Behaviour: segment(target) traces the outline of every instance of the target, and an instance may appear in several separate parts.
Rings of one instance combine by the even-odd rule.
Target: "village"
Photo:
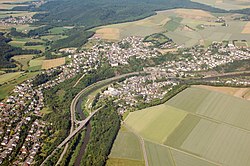
[[[131,57],[143,59],[162,56],[155,48],[149,47],[144,43],[142,38],[136,37],[128,37],[117,43],[105,43],[97,44],[87,50],[82,50],[78,52],[72,52],[69,56],[70,62],[62,66],[44,71],[40,73],[52,79],[35,85],[34,84],[36,77],[26,81],[16,87],[8,98],[0,103],[0,164],[6,159],[15,159],[13,163],[19,165],[32,164],[35,160],[35,156],[39,151],[43,145],[44,133],[51,125],[43,121],[38,118],[44,115],[40,112],[45,106],[44,102],[43,91],[53,87],[65,81],[78,75],[84,76],[94,70],[98,70],[102,63],[108,62],[111,67],[122,66],[128,64]],[[249,54],[250,50],[247,48],[242,49],[230,44],[222,47],[222,43],[214,42],[208,49],[204,48],[200,46],[184,49],[178,57],[178,58],[172,61],[167,61],[160,65],[153,67],[144,67],[144,71],[151,74],[140,75],[128,78],[121,82],[118,82],[110,86],[102,95],[102,97],[116,97],[116,101],[119,105],[121,114],[131,107],[135,106],[139,100],[148,103],[155,99],[161,99],[175,86],[180,82],[174,78],[188,75],[193,76],[192,71],[201,71],[211,69],[217,66],[238,60],[250,59]],[[222,82],[223,80],[220,83],[242,85],[250,85],[250,81],[246,79],[238,80],[233,79]],[[21,137],[25,137],[24,142],[20,141]],[[54,76],[55,72],[59,74]]]
[[[0,24],[7,25],[12,24],[16,25],[23,24],[30,24],[38,20],[32,18],[32,16],[23,16],[15,17],[9,16],[11,17],[7,17],[0,19]]]

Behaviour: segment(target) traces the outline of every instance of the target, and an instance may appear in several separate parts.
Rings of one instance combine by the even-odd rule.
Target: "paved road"
[[[86,125],[95,114],[103,108],[104,107],[101,107],[99,108],[90,114],[86,119],[82,121],[78,127],[65,139],[57,148],[61,148],[62,147],[74,136]]]
[[[113,77],[105,80],[99,81],[85,88],[75,96],[76,97],[72,100],[70,108],[71,116],[71,124],[70,133],[68,137],[45,159],[41,165],[43,166],[48,159],[52,156],[53,156],[57,149],[62,147],[63,146],[77,133],[85,126],[95,113],[99,111],[101,109],[98,109],[90,114],[89,118],[88,116],[84,121],[77,121],[75,116],[76,108],[77,103],[82,95],[90,90],[96,86],[101,85],[106,82],[110,82],[121,79],[122,78],[134,75],[144,74],[148,72],[134,72],[132,73],[124,74],[119,76]],[[66,152],[68,146],[65,146],[65,147],[56,165],[58,165]],[[75,126],[75,124],[80,124],[80,126],[75,129],[77,130],[74,130]],[[78,83],[81,78],[76,82]]]

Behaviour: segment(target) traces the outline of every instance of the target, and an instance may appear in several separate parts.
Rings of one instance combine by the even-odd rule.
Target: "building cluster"
[[[14,24],[16,25],[21,24],[30,24],[38,20],[32,18],[32,16],[23,16],[15,17],[9,16],[11,17],[7,17],[0,19],[0,23],[5,24],[3,25]]]
[[[18,145],[23,141],[19,139],[25,136],[25,130],[30,127],[30,123],[32,123],[34,117],[38,117],[41,115],[40,111],[44,106],[44,101],[43,97],[42,92],[32,87],[32,83],[29,80],[24,83],[17,86],[15,88],[12,95],[8,97],[6,101],[0,103],[0,147],[0,163],[2,163],[4,159],[10,159],[11,156],[17,154],[22,156],[22,152],[17,150]],[[20,164],[24,162],[25,157],[29,156],[31,159],[34,153],[38,151],[42,144],[41,139],[41,133],[43,132],[43,128],[37,128],[31,131],[27,137],[30,137],[25,139],[23,144],[30,148],[25,152],[22,159],[21,157],[16,160],[16,164]],[[37,119],[32,126],[37,124],[41,124],[45,122]]]
[[[128,37],[124,39],[117,43],[109,43],[99,44],[93,47],[95,52],[101,52],[103,56],[107,58],[111,66],[113,67],[121,65],[125,65],[129,64],[129,61],[130,57],[134,57],[138,59],[144,59],[152,57],[155,57],[159,55],[156,48],[149,48],[146,43],[143,42],[143,38],[139,37],[131,36],[133,37]]]
[[[145,103],[149,103],[154,99],[162,99],[168,91],[172,89],[172,87],[178,84],[178,82],[174,80],[167,79],[159,75],[151,74],[149,75],[139,76],[135,76],[128,78],[121,82],[114,85],[111,85],[108,89],[104,91],[102,95],[103,97],[107,96],[111,96],[117,98],[119,102],[119,106],[123,109],[127,107],[136,106],[139,100],[141,100]],[[120,103],[125,103],[123,104]]]
[[[44,108],[44,103],[43,90],[50,88],[66,80],[71,78],[80,73],[86,73],[94,69],[97,69],[99,62],[97,53],[93,51],[89,52],[83,52],[72,56],[72,62],[63,66],[56,68],[50,69],[42,72],[41,74],[47,75],[48,77],[52,75],[55,71],[60,71],[59,74],[52,79],[44,83],[37,86],[37,87],[33,85],[34,80],[37,79],[36,77],[26,81],[23,83],[15,87],[11,96],[8,97],[5,101],[0,103],[0,164],[6,159],[11,157],[15,157],[14,164],[19,165],[26,164],[30,165],[34,160],[35,155],[36,155],[42,146],[43,140],[43,133],[45,129],[46,123],[38,119],[42,114],[40,111]],[[25,135],[27,135],[23,143],[19,139]],[[21,149],[17,152],[17,147],[21,145]],[[11,156],[15,153],[18,156]],[[27,131],[23,131],[26,127]]]
[[[181,55],[174,59],[175,60],[165,62],[161,65],[160,66],[165,69],[173,75],[178,75],[182,76],[187,74],[186,73],[192,72],[203,71],[215,68],[216,67],[225,64],[239,60],[245,60],[250,58],[250,49],[243,49],[239,48],[232,44],[229,44],[225,46],[222,45],[222,43],[214,42],[210,47],[206,48],[199,46],[183,50]]]

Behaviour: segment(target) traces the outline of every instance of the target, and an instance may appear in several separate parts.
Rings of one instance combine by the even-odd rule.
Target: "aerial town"
[[[85,75],[92,71],[97,69],[103,62],[100,57],[105,57],[108,63],[113,67],[125,65],[129,63],[129,58],[134,57],[142,59],[146,59],[159,56],[163,56],[155,48],[149,47],[144,43],[142,38],[136,37],[128,37],[117,43],[98,44],[87,50],[73,53],[69,55],[71,62],[60,67],[50,69],[42,72],[43,75],[51,76],[52,79],[37,86],[34,83],[35,78],[28,80],[21,84],[15,87],[12,94],[7,99],[0,103],[0,164],[6,157],[17,156],[14,164],[18,165],[27,164],[29,165],[34,162],[34,158],[43,145],[44,136],[44,132],[49,129],[50,124],[40,120],[41,112],[44,106],[43,90],[50,88],[58,84],[79,74]],[[166,62],[160,65],[153,67],[144,67],[144,71],[151,74],[130,77],[121,82],[111,85],[103,92],[102,97],[107,97],[111,96],[117,98],[120,104],[120,113],[123,114],[127,109],[136,105],[139,98],[148,103],[154,99],[162,99],[166,93],[179,83],[179,81],[171,78],[185,76],[196,76],[190,71],[203,71],[214,68],[217,66],[238,60],[250,59],[250,50],[247,48],[242,49],[237,47],[232,44],[223,45],[222,43],[214,42],[210,47],[206,48],[199,46],[186,49],[181,49],[181,54],[176,56],[175,60]],[[232,85],[250,85],[250,81],[246,79],[238,78],[242,80],[233,79],[210,81],[212,83],[217,83],[221,82]],[[23,131],[29,132],[24,142],[19,142],[20,137],[23,137]],[[55,72],[59,74],[54,76]]]

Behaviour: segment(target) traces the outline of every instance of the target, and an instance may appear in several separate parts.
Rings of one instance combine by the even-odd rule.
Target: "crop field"
[[[250,102],[242,98],[233,96],[242,93],[243,89],[246,95],[250,95],[249,89],[245,88],[214,87],[202,86],[196,86],[187,89],[177,95],[164,104],[157,106],[130,113],[125,120],[125,124],[137,135],[137,134],[144,139],[147,158],[150,166],[166,166],[164,165],[186,166],[250,166],[250,130],[249,125],[250,109]]]
[[[238,9],[249,8],[250,6],[250,2],[247,0],[193,0],[191,1],[196,2],[204,4],[218,8],[219,8],[227,10],[234,10]]]
[[[121,159],[115,158],[117,159],[112,158],[110,159],[108,159],[106,165],[107,166],[145,166],[144,162],[142,161],[133,160]]]
[[[148,139],[155,142],[162,143],[166,140],[168,136],[169,136],[185,117],[187,114],[186,112],[179,110],[170,106],[164,105],[160,105],[158,106],[152,107],[142,110],[130,113],[128,117],[127,117],[125,121],[127,125],[144,138]]]
[[[28,68],[28,65],[29,61],[33,58],[34,55],[18,55],[11,58],[18,62],[22,65],[22,69],[25,70],[29,69]]]
[[[20,76],[21,76],[22,72],[15,72],[13,73],[8,73],[0,75],[0,84],[2,84],[17,78]]]
[[[148,18],[137,21],[125,23],[103,26],[95,29],[97,34],[96,35],[101,37],[105,39],[114,40],[119,40],[126,37],[131,36],[139,36],[143,37],[147,36],[151,34],[158,33],[166,30],[164,27],[166,24],[170,19],[166,14],[166,12],[158,12],[157,15],[149,17]]]
[[[198,115],[214,119],[218,121],[224,122],[245,129],[250,129],[250,122],[248,118],[250,115],[250,102],[246,100],[243,100],[239,98],[221,93],[210,91],[206,89],[196,88],[190,88],[177,95],[166,103],[166,104]],[[189,97],[192,96],[192,98]]]
[[[40,70],[42,67],[43,62],[45,59],[44,55],[43,57],[41,57],[34,59],[30,60],[29,65],[29,66],[28,70],[33,71]]]
[[[145,141],[145,146],[147,154],[148,161],[150,166],[175,166],[175,164],[171,155],[171,153],[169,149],[161,145],[149,142],[150,141]]]
[[[142,20],[131,22],[111,25],[99,27],[94,29],[96,31],[96,35],[104,39],[113,40],[119,40],[129,36],[137,36],[144,37],[156,33],[163,33],[170,38],[179,45],[184,45],[188,47],[198,44],[201,44],[206,46],[210,45],[213,41],[234,40],[250,40],[250,35],[245,35],[249,30],[247,22],[234,20],[233,18],[233,14],[226,13],[224,14],[219,14],[225,19],[228,26],[222,26],[222,23],[216,23],[218,13],[211,13],[206,11],[191,9],[173,9],[159,12],[155,15]]]
[[[250,100],[250,98],[248,94],[250,93],[250,88],[239,88],[227,87],[223,87],[209,86],[203,85],[199,85],[197,86],[193,86],[196,87],[206,89],[213,91],[224,93],[230,95],[241,98],[248,100]]]
[[[136,160],[142,161],[144,160],[142,152],[142,150],[139,138],[134,134],[126,129],[126,128],[122,126],[122,128],[119,132],[117,137],[112,148],[111,154],[110,154],[109,158],[118,158]]]
[[[42,69],[49,69],[55,67],[60,66],[64,64],[65,64],[65,57],[61,58],[60,58],[48,60],[44,60],[42,64]]]
[[[250,22],[248,22],[244,27],[244,29],[242,31],[243,34],[250,34]]]

